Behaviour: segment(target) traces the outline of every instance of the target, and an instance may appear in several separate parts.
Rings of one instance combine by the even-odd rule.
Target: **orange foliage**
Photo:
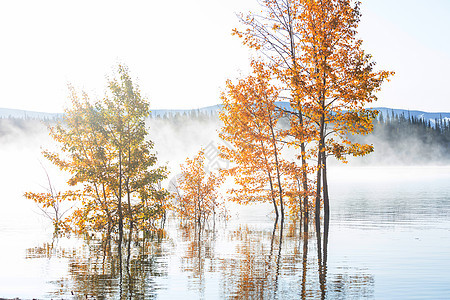
[[[216,214],[220,213],[221,205],[218,201],[219,195],[218,190],[223,181],[223,177],[218,174],[212,172],[208,174],[205,170],[205,158],[203,150],[202,150],[192,159],[187,158],[185,164],[181,165],[182,175],[178,182],[179,194],[177,208],[177,210],[181,218],[185,220],[195,222],[201,229],[212,215],[214,218]]]
[[[286,131],[281,129],[278,125],[278,121],[283,115],[281,111],[276,109],[276,105],[280,92],[279,88],[271,84],[271,72],[265,68],[263,64],[256,62],[252,62],[253,74],[235,84],[227,80],[227,93],[222,95],[223,107],[220,117],[224,124],[220,136],[226,141],[230,143],[231,147],[221,147],[222,157],[235,164],[235,166],[222,172],[229,176],[233,176],[235,182],[240,188],[231,190],[231,200],[241,203],[246,204],[258,201],[269,201],[273,203],[277,219],[278,211],[277,204],[281,209],[281,216],[284,217],[284,207],[283,198],[286,193],[284,183],[287,163],[281,158],[282,142],[286,135]]]
[[[317,161],[315,185],[318,198],[323,180],[324,198],[328,198],[326,175],[326,156],[332,155],[345,163],[347,155],[360,156],[374,151],[372,145],[362,145],[352,142],[349,136],[353,134],[367,134],[373,129],[372,122],[377,113],[363,107],[376,100],[376,93],[393,72],[375,70],[371,55],[365,53],[361,48],[362,42],[356,37],[358,24],[360,19],[360,3],[348,0],[261,0],[263,13],[240,15],[244,29],[234,29],[233,33],[242,39],[243,44],[263,54],[259,62],[271,70],[281,90],[286,91],[282,96],[290,102],[290,109],[284,110],[290,120],[290,134],[294,139],[288,143],[299,151],[300,166],[291,168],[299,175],[304,198],[304,211],[306,211],[310,186],[307,174],[315,170],[306,161],[314,156]],[[320,206],[316,200],[316,207]]]

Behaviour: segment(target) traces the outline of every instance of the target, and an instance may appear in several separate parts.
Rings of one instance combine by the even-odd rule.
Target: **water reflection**
[[[121,243],[111,238],[104,237],[100,239],[91,238],[85,239],[82,247],[71,247],[65,248],[59,245],[59,239],[33,248],[27,249],[26,258],[33,259],[39,258],[52,259],[59,259],[66,262],[68,269],[67,276],[52,282],[55,289],[48,294],[49,297],[55,297],[80,296],[84,298],[103,299],[146,299],[155,297],[159,288],[151,279],[156,277],[167,276],[166,267],[161,259],[164,255],[163,245],[167,246],[167,241],[161,232],[140,237],[128,237]],[[160,241],[166,240],[165,245]],[[118,247],[122,243],[122,250]]]
[[[72,293],[81,296],[92,295],[99,299],[154,298],[170,299],[181,297],[188,299],[248,298],[289,299],[400,299],[405,298],[432,299],[445,299],[449,293],[449,262],[450,240],[449,236],[450,196],[448,186],[450,171],[447,167],[444,179],[425,180],[413,186],[402,182],[365,185],[359,182],[331,186],[335,195],[328,234],[323,226],[319,249],[313,224],[307,233],[298,232],[299,225],[287,222],[280,235],[281,228],[265,217],[265,212],[248,208],[249,213],[240,220],[231,220],[226,226],[218,224],[215,231],[206,231],[199,235],[191,227],[181,227],[172,219],[165,236],[136,236],[123,242],[123,263],[119,263],[117,239],[113,238],[61,239],[33,245],[38,230],[24,224],[29,218],[20,219],[6,210],[0,221],[3,229],[0,233],[5,245],[1,263],[8,270],[0,281],[0,298],[56,298],[73,299]],[[21,286],[12,284],[19,281],[22,286],[27,278],[32,278],[24,284],[30,285],[33,292],[21,294]],[[366,177],[355,171],[360,178]],[[24,255],[22,251],[31,246]],[[430,168],[429,175],[436,170]]]
[[[194,293],[196,298],[202,299],[219,298],[246,299],[282,299],[286,298],[313,299],[371,298],[373,294],[374,282],[373,276],[362,271],[350,268],[337,269],[338,272],[328,272],[328,229],[326,225],[320,238],[322,244],[318,242],[315,232],[300,232],[297,224],[291,222],[283,225],[275,223],[271,229],[263,229],[241,224],[233,229],[224,228],[218,231],[206,230],[201,232],[190,226],[174,226],[170,232],[171,237],[164,234],[140,235],[127,235],[120,250],[118,241],[113,238],[93,238],[85,239],[80,247],[63,247],[58,239],[27,250],[26,259],[38,259],[59,260],[67,264],[67,275],[52,282],[54,288],[47,297],[65,297],[74,295],[96,299],[150,299],[159,296],[166,285],[161,283],[180,280],[177,272],[185,274],[187,289]],[[176,272],[169,264],[179,260]]]
[[[289,298],[312,299],[330,299],[351,297],[356,298],[370,298],[373,293],[374,283],[373,276],[356,270],[355,274],[348,273],[353,270],[347,269],[341,273],[327,274],[328,250],[328,227],[324,226],[323,244],[318,244],[314,233],[300,233],[295,223],[290,223],[283,226],[275,223],[272,231],[262,230],[243,225],[226,233],[227,244],[231,246],[232,250],[219,249],[215,248],[215,234],[207,231],[202,237],[189,232],[189,228],[184,228],[184,237],[196,237],[187,245],[183,258],[183,271],[190,273],[189,278],[196,281],[188,287],[198,292],[198,297],[208,299],[210,295],[206,292],[207,278],[213,274],[220,274],[220,297],[238,299],[280,299]],[[309,249],[314,247],[316,251]]]
[[[188,274],[188,288],[197,292],[198,298],[205,299],[206,283],[206,278],[207,274],[213,273],[216,271],[214,263],[215,259],[215,241],[216,237],[214,231],[207,229],[199,231],[196,226],[186,225],[178,228],[179,232],[181,233],[182,241],[185,246],[184,252],[181,258],[181,271]]]

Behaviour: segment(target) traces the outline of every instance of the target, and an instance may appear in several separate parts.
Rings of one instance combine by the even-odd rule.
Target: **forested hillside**
[[[427,120],[418,116],[408,115],[406,113],[396,114],[392,111],[389,113],[380,113],[375,124],[373,133],[355,139],[374,144],[375,148],[374,153],[359,160],[364,163],[376,163],[420,164],[448,164],[450,161],[450,123],[448,118],[439,117],[433,120]]]
[[[427,113],[416,111],[397,110],[385,108],[378,108],[380,112],[374,124],[374,131],[370,135],[354,137],[355,141],[373,144],[375,148],[374,153],[362,158],[352,159],[352,163],[361,164],[429,164],[450,164],[450,121],[446,113]],[[177,111],[165,110],[156,110],[148,117],[148,125],[156,130],[151,131],[156,139],[156,147],[161,150],[167,148],[173,153],[174,149],[170,147],[181,147],[185,150],[194,149],[194,139],[198,139],[200,144],[204,147],[210,142],[218,139],[216,134],[220,124],[218,113],[220,105],[196,110],[181,110]],[[2,142],[11,141],[20,135],[33,134],[45,130],[46,124],[53,121],[46,119],[34,118],[2,117],[0,121],[0,135]],[[163,145],[158,145],[158,140],[160,140]],[[167,138],[167,133],[171,135],[170,139]],[[285,121],[279,124],[287,124]]]

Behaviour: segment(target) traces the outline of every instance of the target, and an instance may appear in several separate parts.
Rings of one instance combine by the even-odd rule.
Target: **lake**
[[[227,222],[218,220],[214,229],[210,227],[200,236],[190,228],[181,227],[173,217],[167,220],[165,233],[125,242],[121,265],[118,260],[117,245],[112,241],[108,244],[94,237],[88,240],[73,238],[52,239],[52,225],[41,215],[36,205],[22,197],[23,192],[31,190],[38,191],[46,184],[40,163],[39,145],[45,144],[48,140],[37,137],[22,144],[3,144],[0,154],[1,178],[0,219],[0,298],[43,299],[152,299],[216,299],[220,298],[283,299],[450,299],[450,167],[348,167],[332,167],[329,174],[331,205],[331,216],[327,250],[322,260],[318,260],[318,248],[312,224],[309,235],[301,235],[295,225],[287,221],[280,233],[280,226],[274,227],[272,209],[266,205],[240,207],[234,204],[229,206],[231,219]],[[63,186],[65,179],[54,169],[46,165],[55,185]]]

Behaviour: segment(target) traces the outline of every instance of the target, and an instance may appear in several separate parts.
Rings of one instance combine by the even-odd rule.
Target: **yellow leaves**
[[[272,70],[262,63],[257,61],[252,61],[253,74],[235,83],[227,81],[227,93],[223,95],[223,108],[220,114],[220,118],[224,123],[220,136],[230,144],[228,147],[221,147],[222,156],[236,164],[235,168],[222,172],[226,175],[232,176],[235,183],[239,188],[229,190],[229,200],[243,204],[247,204],[259,201],[272,201],[276,210],[278,205],[283,205],[282,199],[286,194],[284,190],[286,173],[284,169],[284,161],[281,155],[282,146],[281,141],[287,136],[287,131],[280,128],[278,123],[283,114],[276,106],[280,91],[279,87],[272,84],[273,74]]]
[[[339,160],[346,162],[346,155],[360,156],[374,151],[372,146],[355,144],[348,139],[347,134],[367,134],[373,130],[372,120],[376,117],[376,113],[364,109],[364,105],[376,100],[376,93],[393,72],[375,71],[372,57],[362,50],[362,41],[356,38],[358,24],[360,17],[359,1],[355,4],[350,1],[319,1],[309,0],[289,1],[263,0],[261,14],[253,13],[239,17],[245,29],[233,31],[249,48],[261,51],[261,59],[252,62],[253,74],[237,83],[227,82],[227,92],[222,95],[224,109],[220,116],[225,125],[220,136],[234,146],[228,149],[222,149],[223,156],[236,164],[236,168],[225,174],[234,176],[238,185],[249,193],[241,191],[243,201],[253,201],[258,190],[263,186],[264,179],[273,178],[274,170],[280,171],[277,178],[292,174],[291,182],[302,180],[297,191],[291,186],[285,194],[292,198],[296,193],[308,196],[306,190],[310,189],[307,174],[314,171],[325,170],[325,161],[328,154],[332,154]],[[295,155],[302,163],[301,170],[291,167],[289,171],[273,166],[278,141],[295,150]],[[285,111],[290,127],[287,132],[273,131],[281,114],[275,103],[281,95],[290,101],[290,108]],[[308,167],[307,161],[310,157],[319,160],[316,169]],[[238,191],[233,189],[234,199],[239,199]],[[317,187],[322,183],[316,181]]]
[[[79,190],[75,193],[70,192],[60,193],[25,193],[26,197],[35,201],[44,209],[57,208],[58,203],[70,201],[77,202],[69,220],[77,231],[108,229],[112,231],[120,219],[138,222],[136,215],[144,215],[140,210],[145,210],[146,215],[159,220],[167,207],[164,202],[168,193],[157,186],[167,175],[166,169],[153,167],[157,161],[155,155],[151,152],[152,142],[146,140],[147,130],[145,126],[145,119],[149,113],[148,102],[140,96],[139,90],[132,82],[126,67],[119,65],[117,76],[109,82],[109,89],[104,98],[92,104],[87,94],[78,95],[73,87],[69,87],[72,107],[65,110],[64,121],[50,128],[50,135],[58,143],[60,150],[55,152],[43,151],[44,156],[61,169],[70,173],[69,185],[76,186]],[[123,199],[130,199],[125,207]]]
[[[213,213],[219,213],[220,207],[218,200],[219,197],[218,190],[224,179],[220,174],[212,172],[207,173],[205,169],[205,155],[203,150],[200,150],[194,158],[187,158],[185,164],[181,165],[182,176],[178,182],[179,186],[177,210],[181,218],[204,224]]]

